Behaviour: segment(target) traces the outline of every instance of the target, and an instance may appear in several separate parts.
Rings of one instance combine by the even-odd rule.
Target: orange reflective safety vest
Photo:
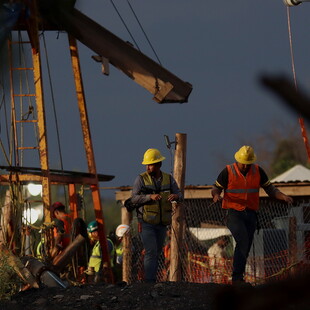
[[[222,208],[227,209],[234,209],[240,211],[247,209],[258,210],[259,206],[260,175],[258,165],[252,164],[249,171],[245,176],[240,172],[236,163],[226,166],[228,171],[228,184],[227,189],[224,190],[224,198],[222,204]]]
[[[56,236],[60,233],[62,237],[60,242],[63,248],[65,248],[70,244],[71,240],[71,222],[72,224],[71,218],[70,216],[66,216],[65,218],[61,220],[64,224],[64,232],[62,233],[59,232],[57,228],[54,228],[54,237],[58,237]]]

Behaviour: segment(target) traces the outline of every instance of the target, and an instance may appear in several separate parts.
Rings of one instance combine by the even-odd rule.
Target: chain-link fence
[[[310,200],[300,200],[292,206],[282,202],[274,201],[266,198],[261,200],[258,215],[258,225],[246,267],[246,281],[256,284],[278,279],[284,278],[296,270],[300,271],[310,266]],[[219,203],[213,204],[211,199],[187,199],[184,204],[184,212],[185,228],[182,240],[178,241],[179,254],[181,259],[182,281],[202,283],[212,282],[217,283],[230,283],[231,279],[232,264],[235,242],[225,224],[226,218],[226,211],[222,209]],[[127,276],[130,282],[143,281],[143,246],[137,228],[137,220],[133,220],[131,234],[131,270]],[[166,240],[159,263],[158,281],[164,281],[169,280],[170,252],[170,239],[171,227],[169,227]]]

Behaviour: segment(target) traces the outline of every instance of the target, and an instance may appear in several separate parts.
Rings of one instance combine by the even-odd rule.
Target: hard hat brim
[[[142,164],[144,165],[148,165],[157,163],[162,161],[166,159],[163,155],[162,157],[156,160],[150,161],[143,161]]]
[[[236,152],[234,158],[235,156],[236,161],[242,164],[247,164],[245,165],[252,164],[256,161],[257,158],[255,154],[254,155],[252,160],[247,161],[241,158],[239,154],[237,153],[239,152]]]

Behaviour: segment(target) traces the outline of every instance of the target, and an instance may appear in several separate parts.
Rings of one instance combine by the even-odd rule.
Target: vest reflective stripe
[[[249,171],[245,176],[240,172],[236,163],[227,166],[228,176],[228,184],[227,189],[224,190],[224,198],[221,206],[225,209],[233,209],[241,211],[247,208],[254,210],[258,210],[259,206],[259,197],[260,179],[260,175],[258,165],[252,164]]]
[[[101,261],[102,256],[100,243],[101,242],[97,241],[92,250],[92,252],[89,261],[88,267],[94,267],[95,272],[99,272],[99,271],[101,267]]]
[[[142,180],[143,178],[144,187],[141,191],[149,194],[151,191],[153,194],[157,193],[161,195],[162,199],[158,201],[151,201],[143,206],[143,213],[142,217],[145,222],[152,224],[160,224],[167,225],[171,224],[171,218],[172,206],[168,199],[171,192],[170,175],[166,173],[162,172],[162,180],[160,188],[156,188],[152,178],[147,172],[141,174]]]

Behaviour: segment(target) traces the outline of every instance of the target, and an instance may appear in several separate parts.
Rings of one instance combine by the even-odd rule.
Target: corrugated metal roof
[[[271,182],[299,182],[310,181],[310,169],[307,168],[301,165],[296,165],[285,172],[283,173],[271,180]]]

